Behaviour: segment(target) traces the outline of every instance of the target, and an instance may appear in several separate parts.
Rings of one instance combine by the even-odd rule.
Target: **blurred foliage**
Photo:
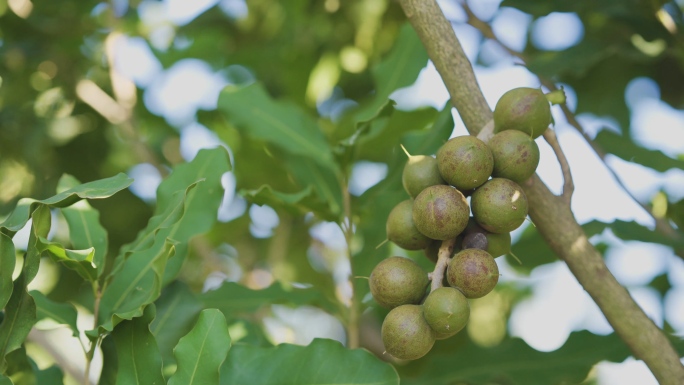
[[[245,362],[259,362],[250,374],[292,376],[292,366],[303,360],[330,359],[321,373],[297,369],[303,379],[357,383],[397,383],[397,371],[361,351],[348,352],[332,341],[315,341],[307,347],[273,346],[263,321],[272,314],[270,305],[316,306],[346,325],[351,319],[345,262],[350,255],[354,305],[375,320],[361,325],[377,337],[378,323],[385,312],[369,299],[366,277],[382,258],[403,254],[431,267],[421,252],[406,252],[384,242],[386,217],[395,204],[408,198],[401,185],[401,172],[407,158],[398,145],[403,144],[411,154],[432,154],[451,136],[454,126],[451,105],[404,110],[389,98],[395,90],[414,84],[428,57],[396,2],[385,0],[218,1],[189,21],[175,22],[166,14],[167,1],[0,1],[0,301],[5,321],[0,322],[0,372],[11,378],[20,371],[39,383],[59,383],[63,375],[56,366],[40,371],[21,345],[34,322],[48,318],[76,331],[74,304],[91,311],[102,306],[90,338],[101,338],[105,363],[100,384],[113,384],[139,373],[123,351],[146,341],[157,345],[138,351],[141,361],[156,368],[150,381],[168,378],[175,364],[193,365],[189,352],[206,333],[226,341],[226,330],[210,328],[210,320],[226,321],[233,344],[221,369],[221,381],[243,381]],[[524,51],[531,72],[571,87],[577,93],[577,114],[590,113],[617,121],[621,134],[602,129],[594,140],[605,152],[660,172],[682,168],[682,160],[641,144],[630,135],[630,111],[623,96],[628,82],[644,76],[657,82],[662,100],[678,110],[684,109],[684,21],[680,2],[621,0],[597,2],[505,0],[499,6],[516,8],[536,20],[553,12],[576,12],[585,29],[581,42],[563,51],[546,51],[528,43]],[[496,339],[464,333],[454,340],[439,342],[427,358],[398,368],[404,383],[580,383],[593,365],[602,360],[622,361],[629,353],[615,336],[597,336],[577,331],[559,351],[541,354],[507,333],[506,322],[514,305],[531,293],[525,285],[501,285],[490,300],[477,303],[495,314],[488,323]],[[146,44],[164,71],[189,58],[200,59],[228,83],[213,107],[197,111],[193,119],[211,130],[229,150],[203,150],[193,159],[183,159],[181,144],[189,124],[158,115],[148,90],[164,73],[135,84],[117,72],[114,39],[122,35]],[[621,239],[662,244],[681,252],[683,243],[636,223],[617,220],[609,223],[593,221],[583,225],[588,237],[609,232]],[[506,260],[522,274],[557,260],[532,225],[526,228],[512,249],[524,264]],[[124,177],[106,179],[142,163],[151,164],[164,179],[154,200],[143,200],[128,189],[102,200],[131,183]],[[348,193],[352,172],[362,161],[379,163],[388,170],[382,181],[356,195]],[[59,262],[54,285],[44,292],[26,290],[37,274],[41,255]],[[684,203],[661,193],[661,217],[672,221],[679,235],[684,222]],[[279,222],[265,234],[254,231],[253,204],[273,207]],[[33,217],[28,250],[15,250],[10,238]],[[343,238],[351,222],[349,251],[316,234],[324,225],[329,237]],[[649,283],[663,295],[672,287],[665,274]],[[226,181],[235,177],[227,196],[235,196],[229,208],[221,207]],[[382,349],[369,338],[361,344],[383,359]],[[354,378],[348,374],[362,362],[369,365]],[[49,239],[50,217],[55,219],[57,235]],[[78,184],[97,180],[98,192]],[[263,371],[260,359],[269,359],[271,371]],[[102,297],[95,297],[100,284],[107,287]],[[22,273],[11,279],[17,263]],[[215,215],[229,211],[229,220]],[[236,282],[215,283],[216,277]],[[207,371],[222,363],[210,362]],[[211,351],[226,356],[221,347]]]

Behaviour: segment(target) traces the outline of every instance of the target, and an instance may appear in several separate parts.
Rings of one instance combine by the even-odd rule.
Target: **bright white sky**
[[[120,70],[144,90],[144,101],[150,110],[164,117],[181,132],[181,151],[185,159],[192,159],[199,149],[219,145],[220,141],[214,133],[193,120],[197,108],[210,109],[215,107],[218,93],[227,81],[201,60],[190,58],[180,61],[165,72],[151,52],[147,42],[140,38],[131,38],[119,47],[116,63]],[[509,324],[510,332],[540,351],[552,351],[562,346],[571,331],[585,329],[601,334],[609,333],[611,329],[595,305],[561,262],[536,268],[530,277],[517,276],[501,257],[499,261],[504,279],[533,287],[534,295],[515,308]],[[613,245],[606,257],[608,266],[657,324],[662,325],[664,317],[684,336],[684,262],[665,247],[634,242],[622,242],[608,232],[594,239]],[[584,141],[554,108],[555,128],[570,163],[576,188],[572,205],[576,217],[582,223],[595,219],[609,222],[616,219],[633,220],[649,227],[654,226],[650,217],[617,186],[610,174]],[[658,86],[648,78],[640,78],[632,82],[625,93],[632,112],[632,129],[634,137],[646,147],[661,150],[673,156],[684,153],[684,112],[675,110],[660,101]],[[153,46],[162,49],[170,44],[173,30],[169,23],[182,26],[216,3],[234,18],[247,12],[244,0],[146,1],[138,8],[142,21],[159,29],[151,38]],[[684,199],[684,170],[674,170],[661,174],[638,165],[612,158],[610,163],[635,195],[646,202],[659,190],[664,189],[672,199]],[[474,67],[488,103],[492,106],[505,91],[520,86],[539,87],[536,78],[523,68],[502,57],[496,45],[488,44],[483,55],[490,61],[499,61],[495,68]],[[583,36],[582,22],[573,14],[554,13],[537,21],[533,26],[532,43],[545,49],[564,49],[577,43]],[[483,18],[494,17],[492,24],[497,35],[515,50],[525,46],[525,30],[531,21],[530,17],[514,9],[505,8],[497,12],[499,0],[470,1],[477,15]],[[415,85],[392,94],[401,109],[428,105],[441,108],[449,96],[431,63],[421,74]],[[598,374],[601,384],[658,384],[641,361],[630,360],[622,364],[600,364]],[[161,179],[153,167],[139,164],[129,172],[137,180],[130,189],[145,200],[154,200],[154,191]],[[359,194],[382,179],[386,173],[385,165],[364,163],[354,168],[352,183],[353,193]],[[562,183],[560,169],[549,146],[539,138],[542,156],[538,173],[554,192],[560,191]],[[218,218],[226,222],[244,212],[246,204],[235,192],[235,178],[230,173],[225,176],[226,198]],[[255,236],[268,236],[279,221],[275,212],[267,207],[250,209]],[[456,24],[455,29],[467,54],[472,60],[478,51],[479,33],[470,27]],[[663,308],[658,293],[644,286],[654,277],[666,272],[674,287],[665,298]],[[316,237],[337,245],[342,234],[323,224],[314,229]],[[579,119],[592,135],[612,122],[583,114]],[[464,20],[463,13],[449,1],[439,1],[451,20]],[[269,321],[270,330],[283,325],[302,331],[289,312],[275,323]],[[454,136],[466,133],[458,115]],[[571,88],[566,88],[572,106],[577,98]],[[27,243],[21,234],[15,240],[19,245]],[[314,337],[309,335],[297,342],[306,343]],[[341,339],[338,329],[334,328],[334,338]]]

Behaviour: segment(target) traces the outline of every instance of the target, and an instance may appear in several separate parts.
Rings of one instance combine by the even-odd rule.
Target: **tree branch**
[[[530,215],[540,233],[554,252],[564,260],[580,283],[598,305],[614,329],[631,350],[634,356],[645,361],[661,385],[684,385],[684,368],[670,342],[664,334],[646,315],[633,300],[625,288],[621,286],[607,268],[600,254],[588,240],[581,227],[576,221],[568,205],[561,198],[554,196],[535,174],[523,186],[530,204]],[[450,24],[443,14],[435,0],[399,0],[402,8],[424,44],[429,56],[442,76],[454,104],[471,134],[476,134],[492,117],[492,111],[485,102],[471,66],[464,54]]]
[[[441,245],[438,252],[438,259],[434,269],[430,276],[431,280],[431,292],[439,288],[443,287],[443,281],[445,272],[447,268],[448,263],[450,256],[451,256],[455,246],[455,238],[451,238],[453,239],[444,240]]]

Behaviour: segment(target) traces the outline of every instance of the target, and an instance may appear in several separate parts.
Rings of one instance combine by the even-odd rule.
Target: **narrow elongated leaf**
[[[157,237],[155,244],[149,249],[135,253],[127,260],[122,269],[114,278],[104,293],[101,301],[98,322],[99,326],[97,330],[87,332],[93,337],[106,331],[110,331],[122,320],[131,319],[141,315],[144,307],[158,298],[161,291],[163,274],[167,261],[174,253],[174,243],[167,238]]]
[[[11,296],[13,288],[13,284],[12,277],[16,263],[16,253],[12,239],[7,235],[3,233],[0,233],[0,309],[4,308],[4,307]]]
[[[123,247],[116,259],[115,265],[120,265],[129,253],[134,250],[140,250],[150,246],[157,232],[161,232],[178,242],[175,253],[175,257],[170,261],[165,271],[164,284],[170,282],[178,273],[187,253],[187,241],[193,236],[208,231],[216,221],[218,209],[223,198],[223,189],[221,185],[221,178],[231,167],[226,149],[222,147],[201,150],[191,162],[179,165],[173,171],[170,176],[161,183],[157,191],[157,205],[154,216],[149,222],[147,227],[139,233],[135,241]],[[186,195],[183,208],[183,215],[177,219],[168,208],[176,204],[175,192],[186,190],[191,185],[197,185]]]
[[[660,172],[664,172],[670,169],[684,169],[684,161],[679,159],[675,159],[668,156],[658,150],[650,150],[642,147],[633,142],[629,137],[617,134],[608,130],[603,130],[599,132],[594,140],[603,150],[627,161],[637,163]]]
[[[20,200],[10,216],[4,222],[0,224],[0,231],[11,236],[12,236],[19,230],[23,228],[38,204],[43,204],[51,207],[60,208],[69,206],[82,199],[99,199],[106,198],[124,189],[134,181],[124,174],[121,173],[116,176],[87,183],[69,189],[47,199],[38,201],[30,198],[25,198]]]
[[[0,323],[0,373],[4,372],[6,368],[5,356],[10,353],[20,348],[25,339],[36,321],[36,306],[33,299],[26,290],[28,282],[26,275],[23,272],[14,282],[14,286],[12,294],[5,308],[5,315],[2,323]]]
[[[394,368],[389,364],[380,360],[370,352],[360,349],[348,350],[335,340],[316,339],[308,346],[301,346],[282,344],[273,348],[264,348],[247,345],[237,345],[233,346],[221,370],[221,384],[226,384],[295,385],[308,384],[399,385],[399,378]]]
[[[198,296],[206,308],[216,308],[222,311],[227,318],[233,318],[239,313],[248,312],[252,312],[264,305],[286,303],[295,305],[312,304],[321,304],[325,307],[331,307],[318,291],[314,289],[293,289],[287,292],[278,282],[265,289],[259,290],[252,290],[233,282],[225,282],[222,286],[217,289],[208,291]]]
[[[34,290],[28,293],[34,298],[37,310],[37,320],[49,318],[61,324],[66,325],[71,329],[74,336],[79,336],[79,331],[77,325],[77,312],[74,306],[68,303],[61,303],[50,300],[42,293]]]
[[[596,363],[604,361],[620,362],[630,356],[630,351],[621,339],[613,334],[606,336],[594,335],[586,331],[571,333],[564,346],[554,352],[540,352],[530,347],[521,338],[509,339],[492,348],[483,348],[471,342],[464,343],[460,340],[446,340],[442,343],[436,344],[432,352],[420,360],[399,368],[402,379],[402,385],[425,384],[443,385],[463,382],[465,383],[484,384],[492,382],[529,385],[572,384],[580,383]]]
[[[96,271],[96,277],[100,276],[103,270],[108,247],[108,236],[106,231],[100,223],[99,216],[99,212],[95,209],[86,201],[80,201],[69,207],[62,208],[61,211],[67,222],[69,229],[69,235],[74,249],[94,249],[93,257],[91,262]],[[60,179],[57,190],[60,192],[77,186],[81,183],[75,178],[65,174]]]
[[[226,114],[229,120],[251,137],[264,140],[290,153],[306,157],[311,161],[318,163],[330,172],[336,172],[337,168],[334,162],[330,148],[315,120],[296,106],[291,104],[273,100],[260,83],[254,83],[248,86],[240,88],[230,87],[225,89],[219,97],[218,106],[221,111]]]
[[[198,299],[189,289],[185,284],[179,281],[175,281],[164,289],[160,297],[155,303],[157,311],[157,315],[150,326],[150,329],[157,341],[165,366],[176,361],[173,355],[173,349],[183,335],[190,331],[199,313],[203,308],[202,304]]]
[[[205,309],[200,313],[198,321],[190,332],[180,340],[174,351],[178,367],[176,372],[169,380],[168,385],[194,385],[219,384],[219,370],[231,346],[231,340],[224,315],[218,309]]]
[[[161,385],[165,383],[162,373],[162,360],[154,337],[148,328],[155,315],[154,304],[145,308],[142,316],[121,323],[114,329],[112,336],[116,346],[118,367],[116,385]]]
[[[57,262],[62,264],[68,268],[77,272],[84,279],[91,282],[97,280],[97,270],[93,263],[94,253],[94,249],[90,248],[85,250],[71,250],[67,249],[58,242],[52,242],[40,236],[38,246],[39,251],[44,252]]]
[[[168,260],[174,253],[177,242],[169,238],[171,226],[178,222],[184,215],[184,204],[188,195],[195,187],[196,183],[191,185],[184,191],[177,191],[169,202],[165,204],[165,211],[150,219],[150,225],[132,244],[126,247],[126,252],[118,257],[110,274],[110,281],[101,299],[98,321],[99,326],[96,331],[89,331],[88,334],[93,337],[104,331],[110,331],[122,319],[129,319],[142,314],[142,307],[158,299],[162,287],[165,268]]]

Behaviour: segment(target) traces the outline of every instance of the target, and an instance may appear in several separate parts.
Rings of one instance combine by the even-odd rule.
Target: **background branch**
[[[564,200],[552,194],[535,174],[523,185],[530,204],[530,215],[540,233],[554,252],[563,259],[580,283],[598,305],[616,332],[629,347],[634,356],[645,361],[661,385],[680,385],[684,383],[684,368],[670,342],[664,334],[646,315],[631,297],[625,288],[621,286],[607,268],[600,254],[589,241]],[[470,65],[449,22],[445,17],[435,0],[399,0],[402,8],[425,46],[429,56],[442,77],[454,104],[471,134],[477,134],[492,117],[492,111],[486,103]]]

